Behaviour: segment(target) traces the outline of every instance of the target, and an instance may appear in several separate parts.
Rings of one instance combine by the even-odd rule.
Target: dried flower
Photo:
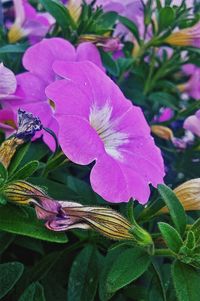
[[[96,35],[92,34],[84,34],[86,35],[81,35],[79,39],[79,43],[86,42],[90,42],[94,44],[99,47],[101,47],[105,50],[103,51],[111,51],[113,52],[118,51],[122,49],[123,45],[118,37],[113,37]]]
[[[151,128],[152,133],[161,138],[167,140],[172,140],[173,136],[174,138],[173,133],[171,129],[165,126],[157,125],[152,125]]]
[[[200,210],[200,178],[196,178],[185,182],[174,189],[174,192],[178,198],[184,208],[185,212],[186,211]],[[166,213],[169,211],[167,207],[163,207],[160,212],[162,213]]]
[[[35,205],[37,217],[41,219],[46,220],[46,227],[51,230],[56,231],[65,231],[71,229],[93,229],[99,232],[103,235],[116,240],[126,239],[133,240],[133,235],[129,233],[131,226],[129,222],[121,215],[115,211],[109,208],[100,207],[96,207],[82,206],[81,204],[70,202],[64,201],[60,202],[52,201],[49,202],[49,199],[42,199],[39,206],[37,204]]]
[[[1,192],[5,198],[12,202],[19,204],[28,204],[32,202],[35,203],[40,199],[45,198],[49,198],[49,202],[51,202],[51,198],[47,196],[43,190],[38,187],[27,182],[25,181],[19,180],[17,181],[8,183],[6,186],[4,186],[2,191]]]

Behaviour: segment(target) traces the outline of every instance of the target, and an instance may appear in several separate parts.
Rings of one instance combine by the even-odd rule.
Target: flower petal
[[[103,144],[96,132],[84,118],[77,116],[64,115],[57,118],[59,125],[59,133],[58,138],[62,149],[66,156],[72,161],[76,163],[85,165],[90,163],[95,160],[104,149]]]
[[[97,65],[101,70],[105,72],[105,68],[103,67],[100,55],[98,50],[96,46],[93,44],[89,42],[84,42],[86,43],[82,43],[77,47],[76,54],[77,52],[76,60],[79,61],[89,60],[90,61]]]
[[[75,61],[75,49],[72,44],[65,40],[60,38],[53,38],[49,39],[45,39],[33,46],[29,48],[24,55],[23,60],[23,64],[26,69],[31,72],[46,80],[47,82],[51,82],[55,77],[52,67],[53,62],[57,59],[67,61]]]
[[[5,94],[5,96],[11,94],[15,92],[16,88],[17,85],[15,76],[13,72],[9,69],[4,66],[2,62],[0,65],[0,98],[2,98]]]

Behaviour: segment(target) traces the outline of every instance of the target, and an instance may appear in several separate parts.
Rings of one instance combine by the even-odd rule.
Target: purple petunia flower
[[[189,79],[185,84],[179,85],[181,92],[185,92],[193,98],[199,100],[200,98],[200,68],[192,64],[185,64],[182,69],[185,74],[190,77]]]
[[[12,94],[15,92],[17,86],[17,82],[14,74],[11,70],[4,66],[3,63],[0,63],[0,99],[4,99],[8,98]]]
[[[183,126],[186,130],[188,130],[199,137],[200,137],[200,110],[198,110],[195,115],[190,116],[187,118],[186,119]]]
[[[58,139],[63,151],[70,160],[76,163],[84,165],[89,164],[94,161],[97,161],[92,169],[90,178],[93,189],[105,199],[111,202],[128,202],[131,197],[136,199],[143,204],[147,202],[150,193],[149,182],[154,186],[163,182],[164,170],[162,157],[159,149],[155,146],[154,141],[150,134],[150,129],[140,108],[133,106],[131,102],[125,98],[120,90],[109,77],[93,64],[87,61],[83,62],[69,63],[56,61],[53,65],[53,69],[59,76],[64,78],[53,83],[47,87],[46,92],[47,96],[55,103],[55,117],[59,125]]]
[[[58,132],[58,124],[54,117],[54,103],[48,100],[45,94],[45,88],[57,78],[52,68],[52,66],[55,60],[60,60],[64,62],[69,61],[80,61],[88,59],[95,63],[100,68],[104,70],[101,62],[100,55],[95,45],[88,43],[82,43],[75,49],[73,45],[67,41],[61,38],[53,38],[49,39],[45,39],[42,41],[29,48],[24,55],[23,60],[23,66],[29,71],[16,76],[18,85],[15,95],[18,99],[15,99],[3,102],[4,109],[11,110],[11,109],[16,113],[19,108],[31,112],[39,117],[44,127],[48,127],[57,134]],[[43,134],[44,142],[53,150],[55,147],[54,139],[49,134],[44,131],[36,133],[34,140]]]
[[[46,13],[40,13],[35,10],[28,2],[27,0],[13,0],[15,13],[15,19],[14,23],[10,26],[9,24],[10,29],[8,33],[8,36],[10,43],[14,43],[24,37],[28,37],[31,44],[33,44],[37,42],[43,38],[47,33],[55,22],[55,20],[50,14]]]

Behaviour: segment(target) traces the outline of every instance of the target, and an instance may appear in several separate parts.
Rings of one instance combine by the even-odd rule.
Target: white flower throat
[[[102,107],[100,107],[94,103],[90,110],[89,120],[91,125],[96,131],[103,142],[104,143],[105,151],[112,157],[116,159],[120,160],[124,159],[120,151],[119,147],[123,145],[128,143],[128,134],[123,132],[118,131],[116,128],[119,122],[119,118],[115,119],[116,120],[111,120],[112,112],[112,107],[107,103]]]

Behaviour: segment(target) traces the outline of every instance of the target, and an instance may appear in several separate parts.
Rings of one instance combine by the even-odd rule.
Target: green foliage
[[[57,0],[39,0],[41,4],[45,7],[46,11],[47,11],[55,18],[57,22],[61,27],[63,31],[63,32],[68,31],[69,26],[71,26],[73,28],[77,27],[76,26],[72,18],[71,17],[69,12],[68,9]]]
[[[160,222],[158,225],[164,239],[167,245],[173,252],[178,253],[183,244],[183,242],[181,238],[179,233],[177,232],[175,228],[166,223]]]
[[[68,295],[67,300],[72,301],[90,301],[94,300],[96,293],[98,281],[99,269],[99,256],[98,252],[95,247],[88,246],[82,250],[78,255],[73,262],[70,272],[68,286]]]
[[[0,284],[1,282],[0,291],[0,299],[4,297],[5,295],[9,293],[15,285],[21,276],[23,272],[24,268],[23,264],[22,264],[19,262],[10,262],[8,263],[0,264]]]
[[[176,291],[177,297],[179,301],[198,301],[199,299],[199,290],[200,274],[198,270],[183,263],[177,261],[173,264],[172,269],[172,275],[174,286]]]
[[[159,31],[162,31],[168,29],[168,27],[170,27],[173,23],[175,19],[175,15],[174,10],[170,7],[164,7],[159,10],[158,21],[158,25]]]
[[[7,205],[0,208],[0,229],[12,233],[22,235],[44,240],[52,242],[62,243],[66,243],[67,241],[65,234],[52,232],[45,228],[43,222],[38,220],[33,209],[28,207],[21,209],[17,206]]]
[[[36,282],[34,283],[33,283],[29,286],[27,288],[21,296],[20,295],[19,301],[25,301],[29,300],[30,301],[44,301],[46,300],[44,294],[44,290],[40,283]]]
[[[182,235],[184,234],[186,226],[186,216],[183,207],[174,193],[170,188],[164,185],[159,185],[158,188],[158,190],[160,194],[169,210],[169,213],[175,226],[177,231]]]
[[[112,266],[111,266],[107,276],[107,291],[110,293],[116,292],[116,291],[130,283],[139,277],[147,270],[148,266],[150,263],[150,259],[148,254],[143,250],[139,248],[130,248],[121,253],[118,257],[116,257],[114,262]]]

